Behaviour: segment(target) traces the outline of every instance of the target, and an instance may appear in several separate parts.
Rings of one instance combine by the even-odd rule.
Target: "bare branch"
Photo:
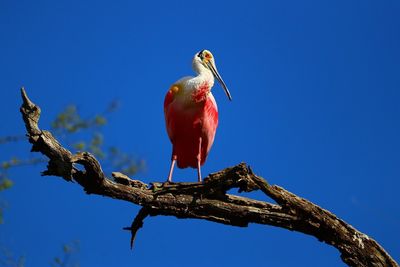
[[[131,249],[133,249],[134,241],[138,230],[143,226],[144,220],[150,213],[149,214],[149,209],[145,207],[142,207],[139,212],[133,221],[130,227],[126,227],[122,229],[131,231],[131,239],[130,243]]]
[[[132,246],[137,230],[142,227],[144,218],[150,215],[157,215],[174,216],[181,219],[187,218],[202,219],[234,226],[246,227],[250,223],[255,223],[275,226],[315,236],[319,240],[335,247],[340,251],[342,260],[350,266],[399,266],[376,241],[359,231],[330,212],[321,208],[313,203],[290,192],[276,185],[270,185],[262,178],[254,174],[250,168],[245,163],[211,174],[205,178],[204,183],[163,183],[155,182],[149,187],[143,182],[131,179],[120,173],[113,173],[114,181],[107,178],[104,174],[99,163],[94,156],[86,152],[73,155],[70,151],[61,146],[51,133],[40,129],[38,125],[40,114],[40,108],[31,102],[22,87],[23,102],[21,111],[33,151],[40,152],[49,158],[47,169],[42,175],[52,175],[61,177],[68,181],[74,180],[83,187],[88,194],[96,194],[130,202],[143,207],[129,228],[132,234],[131,241]],[[260,190],[274,200],[276,204],[251,199],[225,193],[231,188],[238,188],[239,192],[246,191]],[[84,170],[77,169],[77,164],[82,165]]]

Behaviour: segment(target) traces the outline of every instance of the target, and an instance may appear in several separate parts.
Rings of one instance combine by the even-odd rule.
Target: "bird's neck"
[[[214,77],[211,71],[198,61],[194,60],[192,66],[194,71],[196,72],[197,76],[195,77],[195,81],[199,81],[201,83],[206,82],[210,84],[210,88],[213,86],[214,82]]]
[[[210,90],[214,83],[214,77],[211,71],[207,68],[202,65],[199,65],[195,70],[197,74],[197,75],[194,79],[196,84],[197,83],[199,85],[208,84]]]

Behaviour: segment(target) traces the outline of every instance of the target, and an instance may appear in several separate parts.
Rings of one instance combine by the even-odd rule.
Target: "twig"
[[[134,219],[130,227],[126,227],[122,229],[131,231],[131,236],[130,245],[131,249],[133,249],[134,241],[138,230],[143,227],[144,220],[149,214],[149,209],[145,207],[141,208],[137,215]]]

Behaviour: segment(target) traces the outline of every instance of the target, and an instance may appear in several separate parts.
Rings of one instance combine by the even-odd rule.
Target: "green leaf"
[[[84,150],[86,146],[86,143],[83,141],[73,144],[73,147],[77,150]]]
[[[106,118],[100,115],[97,115],[94,120],[95,125],[100,126],[104,126],[107,122]]]
[[[1,163],[1,168],[5,170],[10,168],[11,166],[10,162],[9,161],[5,161]]]
[[[13,184],[12,180],[11,180],[7,178],[2,178],[4,179],[0,180],[0,191],[5,190],[13,186]]]
[[[69,245],[63,245],[63,252],[66,253],[70,253],[72,249],[71,248]]]
[[[59,257],[55,257],[54,260],[55,263],[61,266],[62,262],[62,261]]]

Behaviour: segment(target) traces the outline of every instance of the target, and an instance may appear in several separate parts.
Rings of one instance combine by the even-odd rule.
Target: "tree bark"
[[[143,226],[143,220],[148,216],[155,216],[159,215],[174,216],[180,219],[191,218],[202,219],[233,226],[246,227],[250,223],[270,225],[314,236],[320,241],[335,247],[340,251],[342,260],[350,266],[399,266],[386,251],[372,238],[360,232],[353,227],[330,212],[278,186],[269,184],[262,178],[253,173],[250,167],[244,163],[211,174],[205,178],[203,183],[164,183],[154,182],[149,185],[137,180],[133,180],[121,173],[113,172],[113,180],[106,177],[94,156],[86,152],[74,154],[62,146],[49,131],[41,130],[38,125],[41,111],[37,105],[31,102],[23,87],[21,91],[23,103],[20,110],[25,124],[29,141],[32,145],[32,152],[40,152],[49,158],[47,169],[41,174],[61,177],[67,181],[75,181],[89,194],[96,194],[130,202],[142,206],[142,208],[130,227],[124,228],[131,231],[131,247],[138,230]],[[238,188],[239,192],[246,191],[261,190],[264,194],[273,199],[277,204],[265,202],[226,193],[231,188]],[[76,165],[82,165],[84,170],[77,169]]]

